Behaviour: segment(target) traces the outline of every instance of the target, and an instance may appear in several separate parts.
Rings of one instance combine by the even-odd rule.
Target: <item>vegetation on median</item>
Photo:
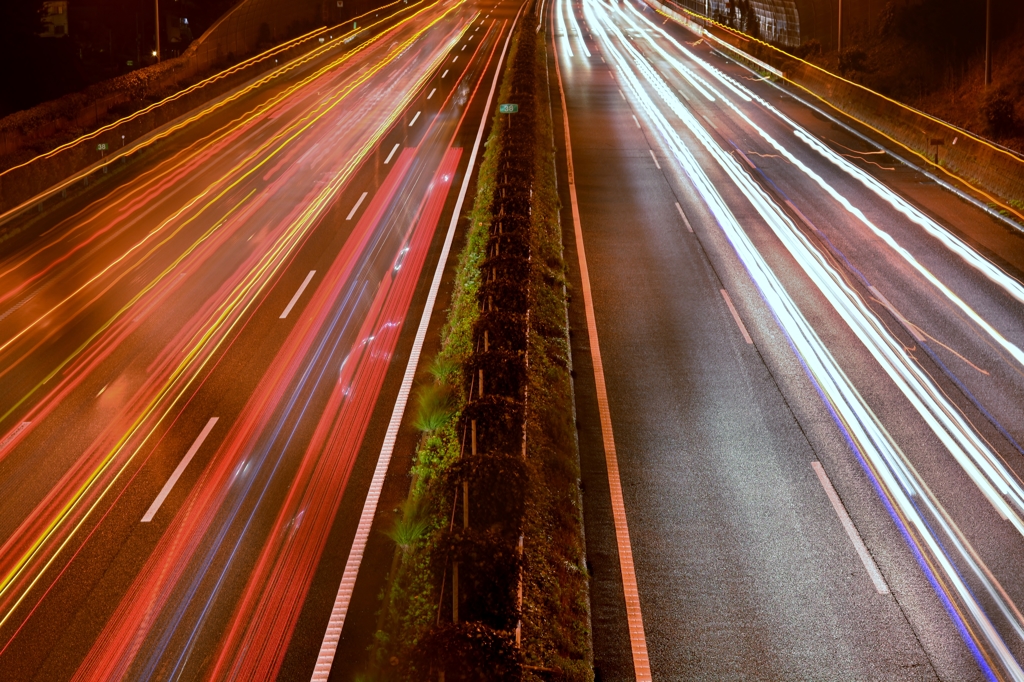
[[[430,367],[431,378],[418,391],[416,423],[423,433],[417,450],[409,498],[390,536],[397,544],[391,577],[381,597],[380,626],[371,649],[370,676],[376,680],[429,679],[461,680],[532,679],[593,680],[587,576],[585,566],[577,451],[573,409],[564,278],[543,34],[537,34],[534,7],[527,7],[515,38],[500,92],[500,101],[519,104],[518,114],[495,115],[479,174],[466,245],[460,255],[453,296],[439,354]]]

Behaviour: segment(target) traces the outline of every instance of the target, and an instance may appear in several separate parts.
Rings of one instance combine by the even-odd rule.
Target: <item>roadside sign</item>
[[[105,151],[109,149],[109,147],[107,143],[101,143],[97,144],[97,150],[100,151]]]
[[[500,104],[499,109],[499,113],[506,114],[517,113],[519,109],[518,104]]]

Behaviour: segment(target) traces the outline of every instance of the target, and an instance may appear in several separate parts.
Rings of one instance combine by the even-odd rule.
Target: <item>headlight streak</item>
[[[787,90],[789,96],[822,116],[836,126],[846,131],[880,152],[888,154],[905,166],[914,170],[993,218],[1018,232],[1024,232],[1024,225],[963,190],[888,148],[884,147],[863,133],[855,129],[821,107]],[[749,80],[766,81],[775,88],[781,90],[779,86],[755,72],[725,51],[713,49],[719,56],[756,75]],[[965,184],[975,192],[989,200],[998,204],[999,200],[967,182],[962,178],[940,167],[942,171],[956,182]],[[866,123],[858,120],[858,122],[874,131],[878,135],[889,140],[895,145],[902,146],[913,155],[934,166],[930,160]],[[674,43],[692,59],[711,72],[717,71],[716,69],[691,53],[669,36]],[[724,74],[716,74],[719,79],[739,85],[737,81]],[[826,104],[825,100],[807,91],[813,97]],[[748,91],[751,96],[761,101],[756,94]],[[670,17],[658,11],[668,21]],[[1014,212],[1018,217],[1022,217],[1019,212]],[[770,104],[764,103],[768,107],[774,109]]]
[[[565,14],[566,10],[564,0],[556,0],[557,4],[557,10],[559,26],[562,36],[563,36],[564,46],[570,58],[575,57],[571,47],[571,43],[565,21]],[[569,10],[571,12],[571,6]]]
[[[847,286],[789,219],[712,139],[637,51],[629,46],[640,69],[665,102],[698,138],[748,197],[757,196],[759,200],[752,202],[810,277],[822,289],[822,282],[831,282],[830,292],[822,291],[957,461],[1002,516],[1013,523],[1018,532],[1024,535],[1024,489],[1016,476],[980,436],[897,340],[893,338],[856,293]],[[722,101],[777,150],[859,219],[910,263],[951,300],[967,306],[890,237],[871,223],[863,214],[757,125],[726,98],[717,93]],[[972,319],[1019,354],[1020,350],[974,313]],[[1010,498],[1016,509],[1007,504],[1006,496]]]
[[[865,172],[829,149],[775,107],[686,49],[660,27],[641,15],[630,3],[626,2],[627,6],[668,39],[682,52],[747,101],[755,101],[793,129],[795,136],[825,158],[862,184],[936,239],[965,262],[1018,301],[1024,303],[1024,285],[1004,272],[997,266]],[[729,100],[714,92],[714,88],[702,80],[703,85],[709,89],[774,148],[825,191],[899,255],[1014,358],[1020,365],[1024,366],[1024,351],[1008,340],[922,265],[890,235],[876,226],[855,206],[761,128]],[[650,41],[661,56],[685,76],[689,70],[652,40]]]
[[[755,101],[785,124],[792,127],[795,135],[820,155],[854,178],[914,223],[922,227],[946,248],[969,265],[985,275],[987,279],[1018,301],[1024,303],[1024,285],[954,235],[947,229],[905,200],[878,180],[831,150],[789,117],[778,110],[774,105],[714,67],[683,46],[667,32],[638,11],[630,1],[627,6],[655,30],[664,36],[683,53],[745,101]],[[687,71],[677,59],[651,41],[661,55],[678,70]],[[730,102],[726,102],[734,112],[750,123],[748,119]]]
[[[1024,303],[1024,285],[987,259],[939,224],[867,173],[846,159],[840,156],[799,127],[794,127],[794,134],[822,156],[856,179],[906,217],[937,239],[947,248],[994,283],[1019,302]],[[780,117],[789,122],[782,114],[778,113]]]
[[[631,62],[671,109],[679,116],[767,221],[859,337],[866,332],[882,337],[869,311],[855,304],[860,300],[822,260],[805,253],[809,246],[781,212],[728,154],[723,153],[610,20],[603,6],[594,0],[587,0],[586,7],[596,20],[590,24],[593,32],[603,39],[606,53],[615,63],[634,100],[646,113],[726,234],[805,368],[867,469],[908,540],[986,674],[995,679],[990,660],[1012,679],[1024,680],[1024,673],[980,604],[946,552],[947,545],[972,572],[1018,637],[1024,639],[1021,615],[856,390],[755,247],[688,149],[632,73]],[[607,34],[616,35],[631,57],[624,58]],[[932,520],[931,525],[915,504],[915,499]],[[939,541],[932,524],[944,538]],[[949,590],[956,600],[943,596]]]
[[[977,434],[897,340],[893,338],[861,299],[831,267],[785,214],[742,169],[732,156],[721,149],[638,52],[626,43],[638,68],[667,105],[687,126],[752,203],[804,270],[900,389],[951,454],[1002,516],[1010,520],[1018,531],[1024,536],[1024,490],[1015,476]],[[788,153],[780,146],[776,146],[781,153]],[[1008,503],[1006,497],[1011,499],[1016,509]]]
[[[285,231],[279,242],[268,250],[214,313],[208,328],[196,332],[183,359],[128,430],[60,510],[42,533],[6,574],[0,584],[0,595],[5,611],[0,621],[0,626],[6,623],[18,607],[122,476],[131,463],[194,383],[220,347],[224,344],[280,268],[329,205],[333,197],[372,147],[390,126],[401,110],[401,106],[380,124],[373,135],[353,154],[344,167]],[[15,582],[22,577],[30,562],[38,557],[43,562],[16,596],[8,595]],[[360,83],[392,60],[390,55],[360,79]],[[44,557],[40,553],[51,539],[59,543]],[[453,8],[418,32],[413,40],[448,14]],[[103,485],[105,476],[116,460],[120,464]],[[155,418],[146,434],[140,434],[151,418]],[[101,329],[80,348],[79,352],[104,330]],[[131,449],[130,454],[122,460],[119,455]],[[138,434],[142,439],[130,447]],[[458,35],[451,38],[451,45],[458,41]],[[11,637],[0,651],[7,650]],[[70,528],[60,529],[70,523]]]
[[[572,4],[573,0],[564,0],[564,4],[563,9],[567,14],[572,24],[574,30],[576,34],[579,45],[586,57],[590,58],[591,54],[585,43],[583,35],[574,13],[572,10]]]

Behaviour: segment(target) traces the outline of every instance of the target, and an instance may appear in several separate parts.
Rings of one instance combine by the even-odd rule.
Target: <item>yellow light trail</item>
[[[362,74],[334,97],[334,102],[329,99],[321,102],[318,107],[328,106],[303,125],[309,115],[300,119],[263,143],[212,184],[152,230],[141,240],[91,278],[34,320],[0,346],[0,353],[99,279],[111,269],[141,247],[155,235],[191,208],[213,190],[215,186],[228,179],[247,164],[271,147],[283,137],[289,136],[264,159],[210,200],[186,221],[185,225],[194,220],[219,199],[245,179],[261,168],[292,141],[332,110],[352,91],[389,63],[422,35],[426,27],[393,49],[386,61]],[[279,95],[274,101],[250,113],[239,126],[249,122],[262,114],[274,104],[300,88],[331,70],[383,37],[376,36],[353,52],[324,67]],[[430,8],[420,9],[404,21],[411,21]],[[10,410],[0,418],[0,422],[10,414]],[[450,9],[443,14],[441,18],[454,10]],[[233,129],[223,133],[222,137],[230,133]],[[41,383],[46,383],[52,373]],[[72,359],[68,358],[62,366]]]
[[[108,124],[17,165],[0,172],[0,178],[9,173],[43,159],[49,158],[61,152],[93,139],[122,125],[130,122],[160,107],[175,101],[201,88],[234,74],[243,69],[275,56],[296,46],[301,43],[329,32],[341,26],[324,27],[311,31],[247,59],[129,115]],[[363,29],[353,29],[333,40],[335,44],[340,40],[372,27],[382,22],[377,22]],[[373,11],[378,12],[399,4],[397,0]],[[324,52],[331,43],[324,43],[315,49],[320,53]],[[272,72],[278,74],[287,70],[288,64]],[[358,20],[368,16],[371,11],[354,18]]]
[[[251,270],[217,311],[217,315],[149,404],[126,432],[0,583],[0,597],[5,596],[30,563],[83,502],[85,497],[151,417],[164,407],[142,439],[122,463],[119,469],[92,502],[0,619],[0,627],[4,626],[30,592],[79,531],[191,386],[265,288],[307,231],[314,225],[337,191],[398,117],[433,71],[437,70],[448,50],[460,40],[472,20],[453,36],[399,101],[397,106],[332,181],[289,227],[271,250],[266,253],[257,267]],[[424,33],[457,9],[465,0],[460,0],[409,39],[392,49],[386,58],[362,76],[358,82],[364,82],[399,56]]]

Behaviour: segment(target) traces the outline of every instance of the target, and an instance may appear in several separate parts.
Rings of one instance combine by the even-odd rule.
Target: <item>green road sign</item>
[[[518,104],[499,104],[499,113],[508,114],[517,113],[519,109]]]
[[[105,151],[109,149],[108,144],[106,143],[101,143],[97,144],[97,150],[101,151]]]

